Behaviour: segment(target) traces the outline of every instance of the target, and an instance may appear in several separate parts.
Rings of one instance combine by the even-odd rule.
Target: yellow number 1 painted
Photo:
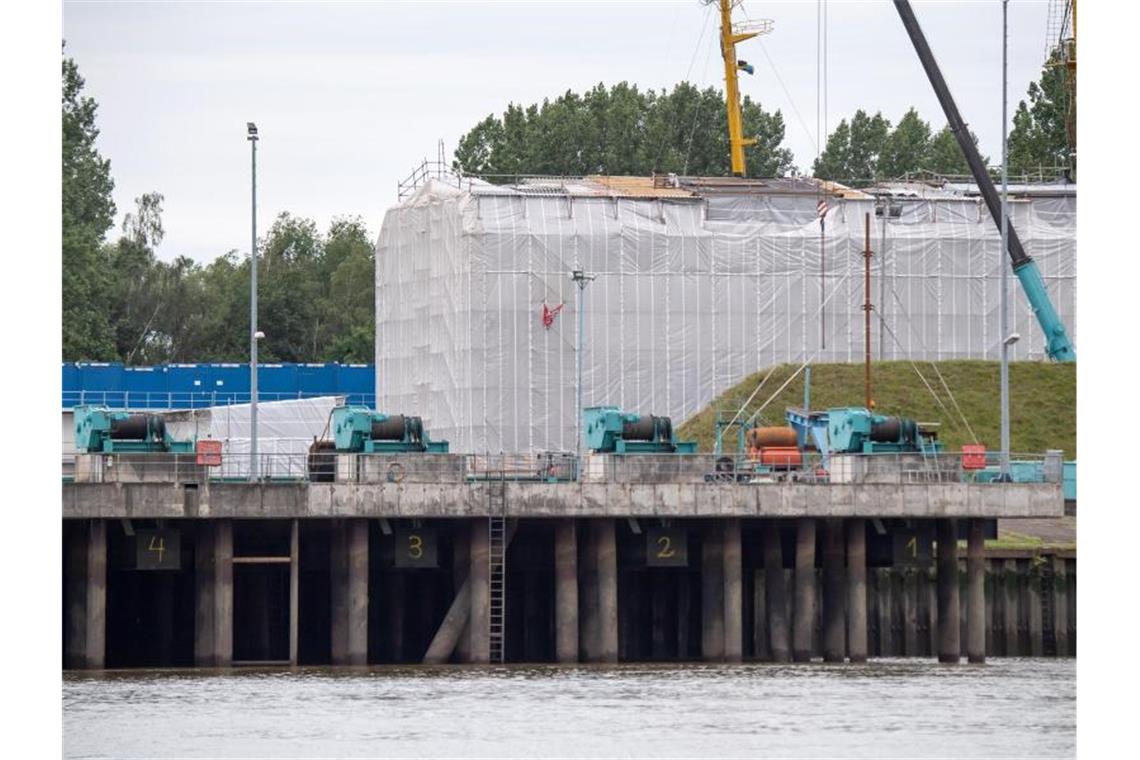
[[[912,536],[912,538],[907,542],[906,546],[910,549],[912,554],[912,558],[917,558],[917,543],[916,536]]]
[[[418,559],[423,556],[422,539],[418,534],[409,534],[409,556],[414,559]]]
[[[164,540],[156,534],[152,536],[148,549],[149,551],[158,553],[158,563],[161,565],[164,551]]]
[[[663,535],[656,540],[660,547],[661,547],[657,554],[657,558],[665,559],[675,557],[675,551],[671,545],[671,540],[669,536]]]

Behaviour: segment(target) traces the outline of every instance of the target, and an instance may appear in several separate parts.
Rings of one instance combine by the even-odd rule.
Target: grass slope
[[[1011,452],[1018,453],[1038,453],[1050,449],[1062,449],[1066,459],[1076,459],[1076,364],[1017,362],[1010,365]],[[930,362],[877,362],[872,365],[873,398],[878,413],[910,417],[919,421],[940,423],[940,436],[948,452],[973,441]],[[934,363],[979,441],[992,451],[1000,448],[1000,364],[995,361],[944,361]],[[863,364],[830,364],[812,366],[811,408],[863,405]],[[679,431],[681,440],[698,440],[700,452],[714,451],[714,422],[718,408],[730,416],[749,398],[768,370],[752,374],[714,400],[707,408],[684,422]],[[763,424],[784,425],[784,409],[789,406],[803,406],[803,372],[763,409]],[[742,415],[746,418],[767,401],[796,369],[798,365],[779,365]],[[915,373],[915,365],[938,395],[948,414]],[[735,447],[735,437],[725,442],[726,449]]]

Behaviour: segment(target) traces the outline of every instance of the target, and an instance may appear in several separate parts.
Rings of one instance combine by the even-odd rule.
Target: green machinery
[[[696,452],[696,442],[675,441],[670,417],[625,413],[612,406],[587,407],[584,411],[585,444],[591,451],[603,453],[675,453],[688,454]]]
[[[424,430],[421,417],[415,416],[381,414],[363,406],[341,405],[332,410],[332,425],[336,451],[360,453],[447,453],[449,449],[448,441],[432,441]]]
[[[196,443],[192,440],[174,440],[166,429],[165,419],[161,415],[112,410],[106,406],[96,405],[79,405],[73,408],[76,450],[85,453],[194,453]]]

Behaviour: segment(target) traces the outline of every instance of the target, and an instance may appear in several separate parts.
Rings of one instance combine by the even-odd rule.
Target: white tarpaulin
[[[752,371],[783,362],[845,362],[862,360],[864,214],[870,213],[873,257],[872,298],[886,325],[873,322],[873,352],[883,359],[999,358],[999,266],[1005,264],[996,227],[979,199],[960,195],[895,198],[899,215],[876,216],[871,197],[829,197],[822,251],[815,195],[746,193],[650,198],[591,193],[567,186],[506,188],[475,184],[462,190],[432,181],[408,202],[387,212],[376,248],[377,404],[381,412],[421,415],[432,437],[451,440],[453,451],[508,452],[575,449],[578,291],[569,274],[579,268],[596,277],[584,291],[583,405],[611,404],[631,412],[663,414],[681,422]],[[1012,201],[1011,219],[1028,253],[1036,259],[1058,310],[1075,342],[1075,194]],[[1045,340],[1013,276],[1009,280],[1013,330],[1023,336],[1012,352],[1015,359],[1043,359]]]

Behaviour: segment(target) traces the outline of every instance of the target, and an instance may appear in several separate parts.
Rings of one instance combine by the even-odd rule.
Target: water
[[[810,757],[1072,757],[1075,753],[1075,660],[996,659],[983,666],[943,667],[929,661],[881,659],[866,666],[803,665],[559,667],[303,669],[295,671],[137,671],[63,677],[65,757],[531,757],[732,757],[779,756]]]

